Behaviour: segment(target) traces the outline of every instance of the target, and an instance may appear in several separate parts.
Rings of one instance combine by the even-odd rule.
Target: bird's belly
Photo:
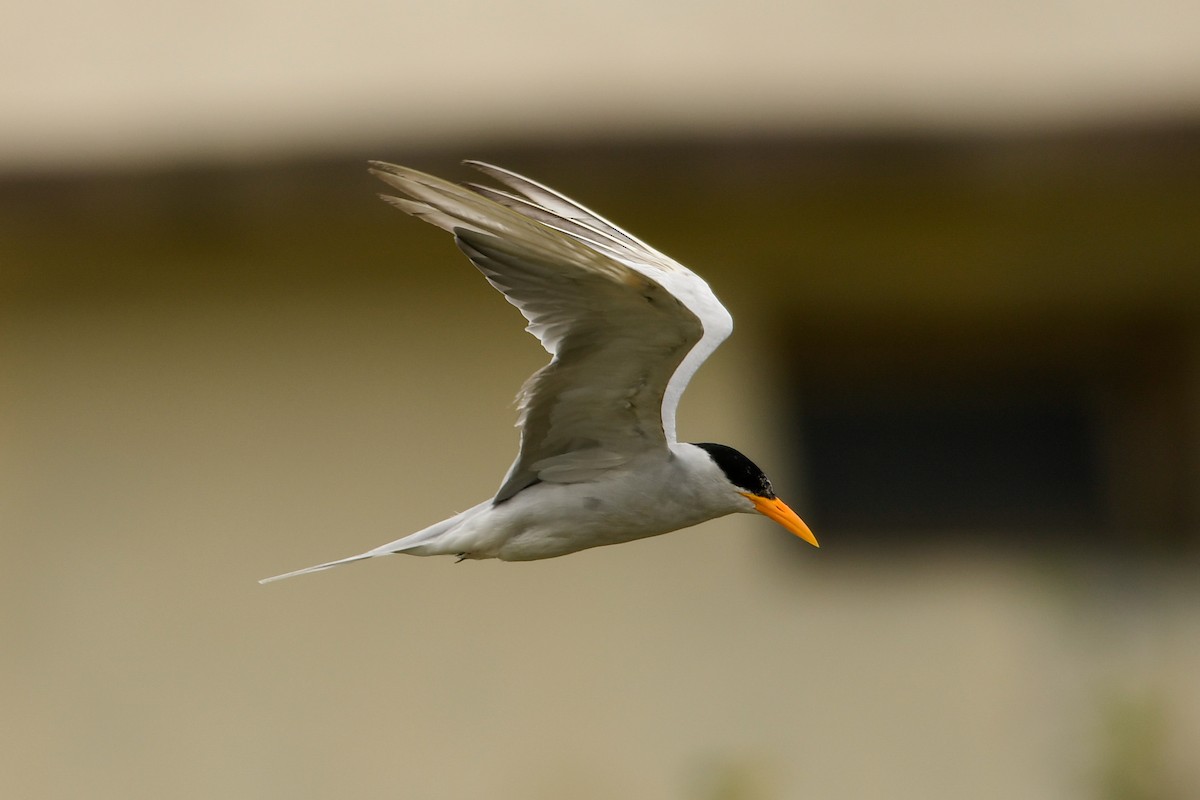
[[[700,523],[726,512],[708,508],[693,498],[655,492],[647,487],[655,482],[622,483],[540,484],[513,498],[511,502],[522,500],[522,509],[514,513],[509,534],[495,551],[494,557],[509,561],[532,560],[554,557],[594,547],[621,543],[658,535]]]

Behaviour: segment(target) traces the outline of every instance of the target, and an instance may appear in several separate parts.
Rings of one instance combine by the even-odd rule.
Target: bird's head
[[[695,443],[696,447],[702,448],[721,471],[737,493],[750,503],[743,509],[748,512],[757,512],[776,522],[792,533],[814,546],[819,547],[817,539],[805,523],[774,493],[771,483],[762,470],[743,454],[731,447],[713,443]]]

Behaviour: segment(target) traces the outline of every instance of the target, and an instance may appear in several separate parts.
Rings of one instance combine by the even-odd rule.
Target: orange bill
[[[777,498],[771,499],[748,493],[742,492],[743,496],[747,497],[754,505],[757,511],[780,525],[795,535],[816,547],[820,546],[815,536],[804,522],[781,500]]]

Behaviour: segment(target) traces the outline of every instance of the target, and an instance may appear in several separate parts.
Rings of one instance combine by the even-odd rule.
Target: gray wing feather
[[[528,318],[530,331],[555,345],[552,361],[527,380],[517,398],[522,451],[495,499],[500,502],[536,481],[575,482],[594,478],[597,472],[616,467],[646,449],[666,446],[661,411],[666,383],[703,332],[698,320],[658,284],[641,275],[628,282],[613,282],[604,276],[565,270],[562,264],[545,262],[502,239],[459,229],[455,241],[494,286]],[[679,324],[690,316],[692,324]]]
[[[571,482],[589,480],[645,451],[666,448],[663,401],[669,384],[684,358],[706,334],[700,317],[660,282],[633,265],[640,260],[664,272],[658,261],[674,262],[556,192],[497,168],[475,165],[522,194],[524,198],[499,190],[474,190],[409,169],[375,162],[371,171],[405,196],[383,198],[401,210],[452,232],[459,247],[485,276],[528,320],[528,328],[552,356],[551,362],[531,376],[518,395],[521,450],[494,499],[499,503],[536,481]],[[672,404],[669,436],[674,436]],[[676,265],[676,273],[695,278]]]

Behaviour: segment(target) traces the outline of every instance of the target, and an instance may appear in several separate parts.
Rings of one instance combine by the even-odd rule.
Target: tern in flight
[[[802,520],[778,497],[761,469],[734,448],[722,444],[678,442],[675,422],[678,402],[693,374],[732,331],[732,319],[704,279],[561,193],[507,170],[479,162],[466,162],[504,188],[455,184],[406,167],[372,161],[371,171],[399,194],[382,198],[402,211],[450,232],[465,255],[528,321],[528,328],[552,358],[528,380],[518,395],[520,451],[494,496],[452,517],[367,552],[265,579],[264,583],[366,559],[395,554],[517,561],[551,558],[590,548],[660,535],[736,512],[762,514],[816,547],[818,541]]]

